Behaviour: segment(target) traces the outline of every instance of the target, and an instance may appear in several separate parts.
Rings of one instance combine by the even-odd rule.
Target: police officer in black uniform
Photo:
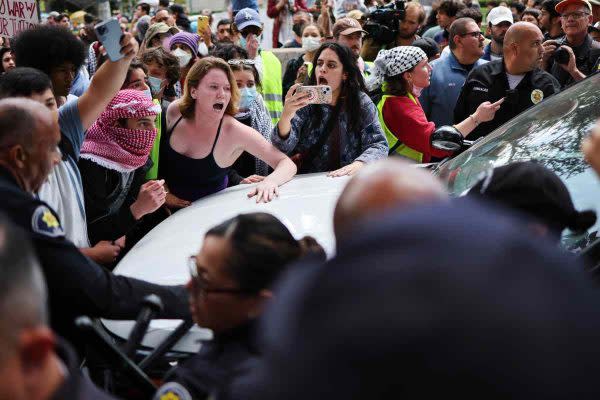
[[[68,343],[58,337],[47,327],[47,294],[44,279],[30,240],[26,232],[10,223],[5,215],[0,214],[0,398],[14,400],[37,399],[43,400],[52,399],[70,400],[74,399],[109,400],[113,398],[95,387],[90,380],[82,375],[76,355]]]
[[[134,319],[141,306],[142,299],[149,294],[156,294],[162,299],[164,306],[161,316],[165,318],[190,318],[184,286],[162,286],[127,277],[114,275],[106,269],[97,265],[81,254],[73,244],[65,239],[59,218],[51,208],[33,195],[47,177],[52,168],[60,159],[58,147],[61,137],[57,119],[41,104],[31,100],[14,98],[0,101],[0,200],[0,209],[16,224],[28,232],[41,263],[49,290],[49,305],[52,328],[73,343],[77,336],[73,322],[77,316],[84,315],[117,319]]]
[[[469,118],[475,119],[472,114],[483,101],[495,102],[502,98],[506,98],[492,121],[482,123],[475,121],[478,126],[469,134],[468,139],[476,139],[486,135],[496,128],[531,106],[560,91],[560,86],[557,80],[546,72],[541,70],[539,66],[543,51],[542,46],[543,36],[538,27],[526,22],[519,22],[511,26],[507,32],[504,41],[504,59],[490,62],[476,68],[469,74],[459,96],[454,112],[454,121],[459,122]]]
[[[557,39],[544,42],[543,68],[557,78],[563,88],[573,83],[581,80],[598,70],[597,63],[600,56],[600,43],[594,41],[588,31],[588,27],[593,21],[591,4],[586,0],[564,0],[556,5],[555,10],[561,14],[561,23],[565,36]]]

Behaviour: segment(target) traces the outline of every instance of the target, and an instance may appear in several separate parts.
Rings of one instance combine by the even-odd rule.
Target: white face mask
[[[420,87],[413,84],[412,93],[415,97],[419,97],[421,93],[424,89],[424,87]]]
[[[311,52],[316,50],[320,47],[321,43],[319,38],[308,36],[310,37],[302,37],[302,48],[306,51]]]
[[[209,53],[208,47],[207,47],[206,43],[202,42],[200,42],[198,46],[198,54],[203,57],[207,56]]]
[[[187,66],[190,61],[192,57],[192,55],[185,51],[179,48],[178,48],[171,52],[171,54],[178,58],[180,68],[183,68]]]

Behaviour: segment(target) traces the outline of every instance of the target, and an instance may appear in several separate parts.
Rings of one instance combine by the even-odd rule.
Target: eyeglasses
[[[562,14],[561,17],[566,20],[570,18],[568,17],[573,17],[574,20],[578,20],[590,15],[589,13],[583,12],[574,12],[570,13]]]
[[[476,38],[478,38],[484,35],[479,31],[475,31],[473,32],[469,32],[459,35],[463,37],[466,36],[470,36]]]
[[[224,294],[249,294],[254,293],[254,291],[238,288],[208,288],[208,282],[198,275],[196,259],[196,256],[190,256],[188,260],[188,267],[191,278],[192,290],[197,294],[223,293]]]
[[[255,60],[249,59],[232,59],[228,61],[228,64],[233,65],[255,65]]]

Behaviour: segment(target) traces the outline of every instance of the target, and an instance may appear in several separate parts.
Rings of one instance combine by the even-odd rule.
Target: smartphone
[[[199,15],[197,21],[197,33],[200,35],[204,34],[205,31],[209,24],[209,16],[201,15]]]
[[[114,62],[119,60],[125,56],[121,52],[121,46],[120,42],[123,34],[119,22],[115,19],[110,19],[110,20],[97,24],[94,29],[98,38],[98,39],[105,49],[110,60]]]
[[[297,92],[302,93],[309,93],[308,102],[310,104],[326,104],[331,103],[332,99],[332,91],[330,86],[326,85],[320,85],[316,86],[301,86],[297,88]]]

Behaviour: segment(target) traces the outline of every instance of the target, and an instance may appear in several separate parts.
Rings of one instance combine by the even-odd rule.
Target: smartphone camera
[[[103,35],[106,33],[106,29],[108,29],[104,26],[100,26],[97,28],[98,34]]]

